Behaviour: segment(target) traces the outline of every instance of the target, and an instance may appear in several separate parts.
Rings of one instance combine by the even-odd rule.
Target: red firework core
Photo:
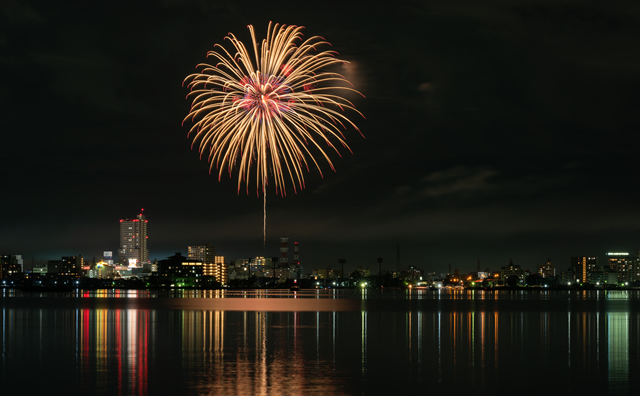
[[[279,113],[290,109],[289,104],[291,102],[288,94],[292,91],[287,85],[282,82],[283,78],[281,77],[259,75],[257,79],[247,77],[243,77],[239,82],[243,86],[244,94],[242,98],[236,98],[242,108],[256,117],[262,119],[275,116]]]

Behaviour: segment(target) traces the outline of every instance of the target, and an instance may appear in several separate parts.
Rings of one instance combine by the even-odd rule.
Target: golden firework
[[[297,184],[301,189],[305,187],[303,170],[308,171],[311,163],[323,174],[316,157],[323,157],[334,172],[334,167],[326,151],[326,147],[339,153],[337,144],[350,151],[343,134],[348,125],[359,131],[356,125],[344,114],[346,109],[362,115],[353,104],[338,93],[350,91],[358,93],[344,77],[334,71],[334,66],[349,63],[336,57],[336,51],[320,49],[330,44],[321,37],[315,36],[303,40],[302,27],[269,23],[267,37],[258,45],[252,25],[248,26],[252,39],[253,59],[245,45],[231,33],[226,37],[234,47],[232,52],[217,44],[206,54],[218,63],[197,65],[198,72],[185,78],[190,91],[186,98],[192,98],[191,109],[184,121],[190,120],[194,123],[188,134],[193,137],[192,147],[197,144],[201,157],[207,150],[211,172],[216,165],[219,181],[226,168],[230,176],[233,170],[238,169],[238,193],[244,181],[248,193],[250,182],[253,174],[258,196],[261,189],[265,197],[269,178],[273,178],[276,193],[286,195],[286,185],[290,179],[295,193]]]

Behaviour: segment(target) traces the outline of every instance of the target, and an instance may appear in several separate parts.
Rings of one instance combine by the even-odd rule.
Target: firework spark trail
[[[302,27],[269,23],[267,37],[258,45],[253,27],[249,25],[254,55],[253,59],[243,43],[230,33],[225,38],[231,42],[235,51],[233,55],[224,47],[218,44],[206,55],[218,61],[215,65],[199,64],[201,71],[185,77],[190,91],[186,98],[192,98],[191,110],[183,121],[193,121],[188,135],[193,137],[192,148],[197,142],[201,156],[207,149],[211,172],[214,166],[218,169],[218,180],[226,169],[231,177],[234,168],[238,169],[238,194],[244,181],[248,193],[253,173],[257,195],[262,191],[264,198],[264,236],[266,244],[266,189],[271,175],[277,194],[286,195],[286,183],[290,179],[294,192],[305,187],[303,170],[313,164],[322,177],[322,171],[313,153],[324,158],[334,172],[334,166],[320,143],[324,141],[329,148],[340,154],[333,141],[351,151],[344,139],[343,130],[350,126],[359,131],[356,125],[343,114],[346,109],[362,115],[349,100],[333,92],[343,90],[358,93],[342,75],[324,70],[329,66],[349,63],[336,58],[337,52],[329,50],[318,51],[319,47],[330,44],[321,37],[315,36],[303,40]],[[251,169],[255,162],[255,174]]]

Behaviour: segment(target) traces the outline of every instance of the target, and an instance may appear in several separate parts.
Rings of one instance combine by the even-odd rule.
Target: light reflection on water
[[[31,393],[62,390],[69,394],[243,394],[371,394],[409,392],[452,394],[508,393],[523,387],[523,381],[537,381],[555,392],[626,394],[639,385],[635,374],[640,366],[638,351],[640,344],[640,299],[637,292],[570,291],[562,292],[485,292],[416,290],[412,292],[338,291],[289,292],[285,291],[193,291],[171,292],[128,291],[81,291],[68,294],[25,293],[2,290],[2,382],[7,390]]]

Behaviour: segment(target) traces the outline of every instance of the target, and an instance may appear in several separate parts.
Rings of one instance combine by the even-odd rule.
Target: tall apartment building
[[[608,271],[616,274],[617,281],[621,283],[633,282],[639,280],[640,280],[640,258],[636,257],[631,257],[627,252],[607,252],[607,259],[606,263]]]
[[[598,264],[598,257],[594,256],[575,256],[571,258],[571,262],[570,267],[574,274],[576,280],[578,280],[582,283],[588,283],[589,273],[597,270]]]
[[[228,270],[227,265],[225,262],[225,257],[217,255],[215,258],[214,265],[209,267],[206,266],[205,269],[210,276],[215,276],[216,280],[223,285],[226,285],[228,282]]]
[[[147,246],[147,225],[148,221],[145,217],[142,209],[140,214],[134,219],[120,219],[120,231],[119,252],[118,259],[121,264],[131,267],[142,267],[143,264],[149,262],[149,252]]]
[[[211,243],[205,243],[204,245],[200,245],[188,246],[188,259],[200,260],[204,263],[211,263],[215,262],[215,249]]]
[[[625,263],[629,258],[629,253],[625,252],[610,252],[606,253],[606,257],[607,256],[605,265],[608,267],[607,270],[614,273],[618,273],[620,265]]]
[[[217,281],[224,285],[228,282],[228,274],[227,267],[224,261],[224,256],[215,256],[215,249],[210,242],[203,245],[188,246],[188,260],[200,260],[203,264],[203,276],[211,276],[215,277]]]

